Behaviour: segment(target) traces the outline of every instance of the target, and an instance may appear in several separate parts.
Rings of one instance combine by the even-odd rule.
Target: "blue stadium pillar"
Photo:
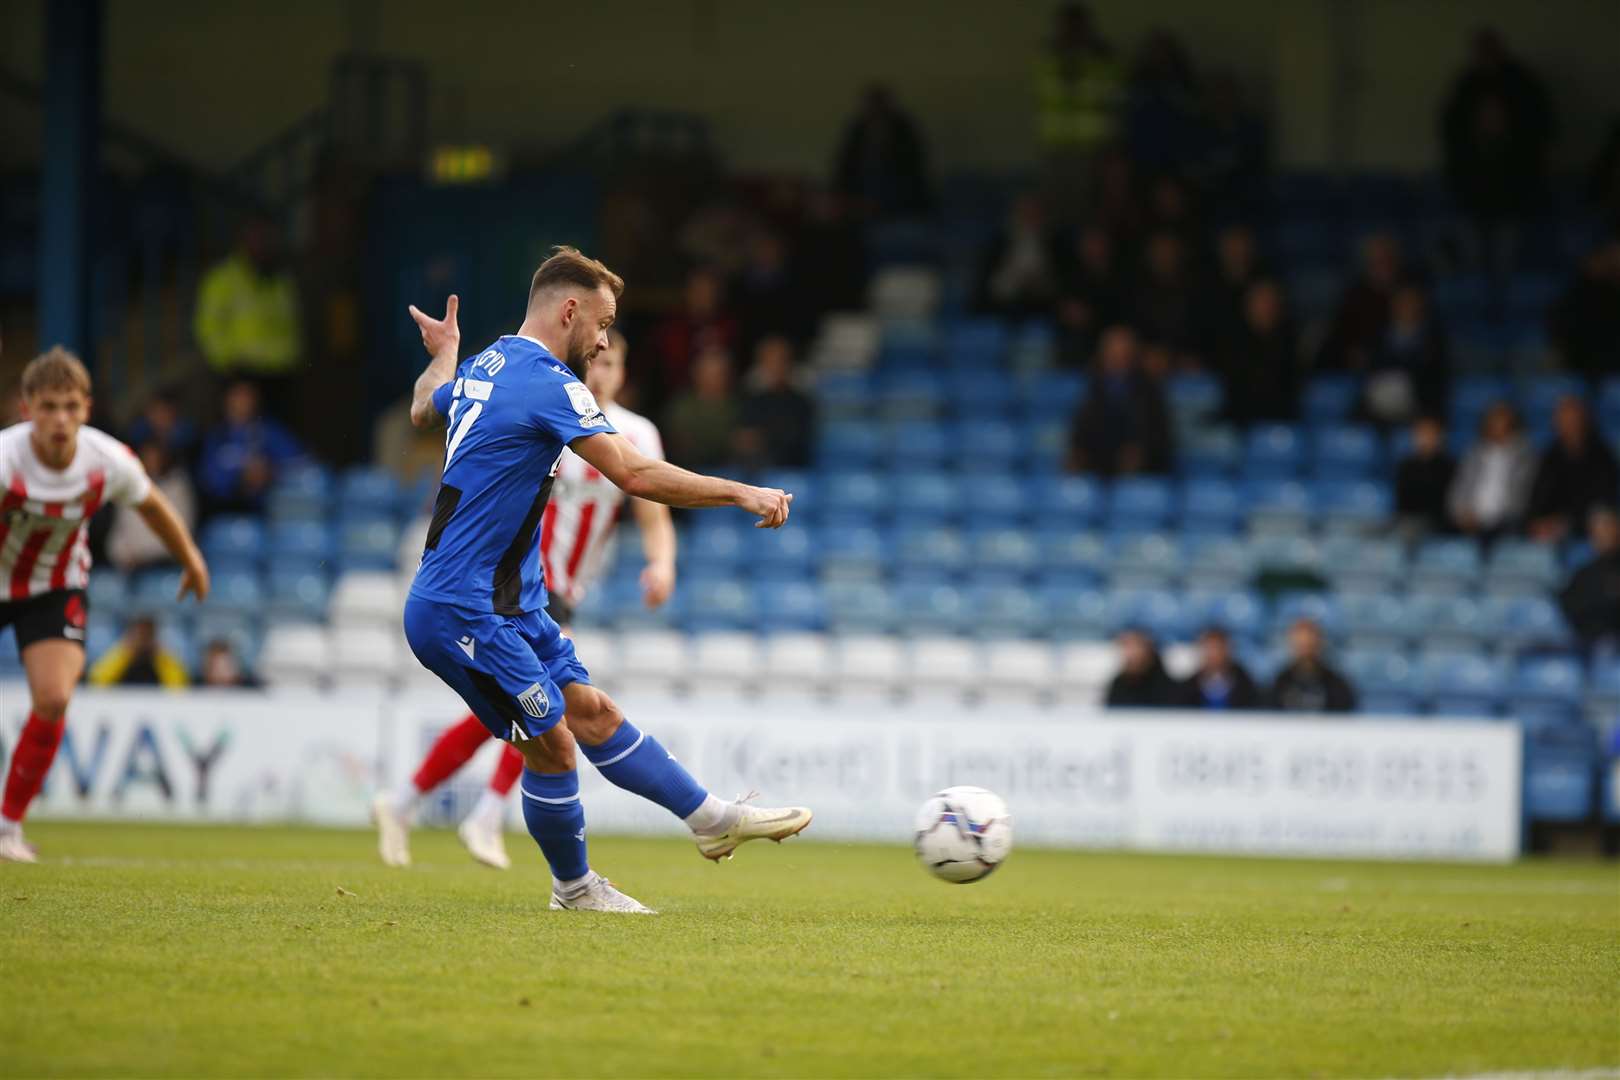
[[[44,158],[42,170],[38,308],[41,347],[62,344],[82,354],[88,362],[91,249],[90,238],[100,121],[101,57],[101,0],[46,0],[44,87]]]

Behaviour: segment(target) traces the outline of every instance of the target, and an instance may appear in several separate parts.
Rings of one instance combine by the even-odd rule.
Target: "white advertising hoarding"
[[[1193,713],[1132,714],[1023,710],[1017,718],[919,705],[862,709],[860,717],[812,698],[771,698],[769,704],[625,696],[622,708],[721,796],[758,788],[768,801],[806,803],[817,811],[813,835],[829,838],[905,841],[916,805],[931,791],[958,782],[990,787],[1009,800],[1020,842],[1055,845],[1336,857],[1510,859],[1520,847],[1521,737],[1512,723],[1213,716]],[[369,791],[407,776],[438,729],[463,713],[453,694],[432,692],[396,697],[285,697],[239,694],[85,691],[75,698],[68,740],[37,811],[42,816],[147,816],[191,820],[294,820],[363,825]],[[667,813],[607,784],[580,758],[587,821],[598,832],[676,832],[679,827]],[[427,811],[429,817],[458,814],[486,779],[497,748],[492,744]],[[27,706],[1,686],[0,739],[9,749]]]

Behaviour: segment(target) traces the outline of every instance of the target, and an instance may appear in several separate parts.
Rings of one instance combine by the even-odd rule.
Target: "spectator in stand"
[[[1223,628],[1209,626],[1199,635],[1198,643],[1200,652],[1198,669],[1178,687],[1175,703],[1184,708],[1214,710],[1245,710],[1262,708],[1262,698],[1256,683],[1244,667],[1233,658],[1229,636]]]
[[[792,344],[784,337],[773,336],[762,339],[755,352],[755,364],[749,380],[751,387],[741,401],[735,445],[739,459],[749,465],[801,468],[810,464],[814,434],[814,405],[810,397],[794,385],[794,357]]]
[[[1407,423],[1419,413],[1440,411],[1444,408],[1449,378],[1449,351],[1445,333],[1432,317],[1426,292],[1420,284],[1409,281],[1400,285],[1392,297],[1388,324],[1381,343],[1369,361],[1362,407],[1370,418],[1386,425]]]
[[[126,437],[127,445],[139,446],[149,443],[157,444],[168,456],[170,461],[187,466],[193,461],[197,450],[198,434],[196,426],[184,413],[178,393],[173,388],[164,388],[157,391],[148,398],[141,412],[131,424]]]
[[[1291,660],[1275,678],[1269,694],[1270,708],[1291,712],[1316,713],[1350,713],[1357,709],[1357,694],[1346,678],[1323,660],[1323,637],[1319,625],[1311,619],[1301,618],[1290,627],[1288,637]]]
[[[198,673],[197,684],[202,687],[216,689],[257,688],[261,685],[257,679],[245,670],[232,645],[226,639],[214,639],[207,644]]]
[[[1322,349],[1321,362],[1323,367],[1364,370],[1383,341],[1387,330],[1392,298],[1403,279],[1403,262],[1399,241],[1390,232],[1376,232],[1364,241],[1362,255],[1363,266],[1361,274],[1345,290]]]
[[[1593,553],[1592,559],[1576,571],[1560,594],[1560,602],[1569,625],[1587,648],[1592,649],[1603,643],[1620,644],[1620,514],[1612,505],[1594,508],[1589,517],[1588,534]]]
[[[1141,238],[1146,218],[1139,195],[1138,176],[1133,162],[1119,147],[1113,147],[1098,158],[1095,168],[1096,175],[1091,203],[1092,218],[1106,229],[1121,250],[1133,248]]]
[[[1250,285],[1244,298],[1242,324],[1235,336],[1227,340],[1218,355],[1218,370],[1223,382],[1226,415],[1240,426],[1263,421],[1289,421],[1297,418],[1300,377],[1298,334],[1286,310],[1282,290],[1274,280],[1260,279]]]
[[[1120,657],[1120,669],[1109,683],[1105,703],[1110,708],[1165,708],[1175,703],[1179,687],[1166,670],[1154,640],[1143,630],[1131,628],[1120,633],[1116,641]]]
[[[1102,334],[1085,398],[1071,427],[1069,463],[1071,470],[1108,476],[1165,472],[1169,466],[1172,448],[1168,407],[1161,387],[1141,370],[1137,337],[1129,327],[1114,325]]]
[[[1436,416],[1419,416],[1412,426],[1412,452],[1397,465],[1395,488],[1397,528],[1407,540],[1415,540],[1427,534],[1449,531],[1448,498],[1458,466],[1446,446],[1445,428]]]
[[[1495,30],[1484,28],[1474,36],[1469,62],[1454,82],[1441,116],[1445,176],[1458,203],[1472,220],[1479,246],[1479,262],[1494,274],[1508,273],[1519,227],[1544,197],[1547,153],[1554,135],[1554,116],[1542,82],[1511,54]]]
[[[653,334],[653,351],[658,363],[646,366],[639,381],[644,409],[656,413],[660,406],[689,385],[694,359],[705,350],[716,349],[728,352],[735,348],[739,339],[739,323],[726,309],[724,302],[724,284],[719,274],[710,269],[701,267],[690,272],[684,285],[682,309],[659,324]]]
[[[835,170],[838,190],[854,205],[877,219],[912,217],[927,212],[932,203],[927,174],[925,149],[914,120],[898,106],[891,89],[879,83],[867,86],[858,110],[846,126],[842,137]]]
[[[243,226],[235,252],[204,274],[199,289],[193,329],[202,352],[215,373],[225,378],[249,377],[259,381],[273,413],[284,418],[290,416],[296,404],[292,397],[292,384],[301,364],[303,345],[298,286],[282,258],[277,228],[264,216],[254,216]]]
[[[129,623],[120,639],[100,657],[90,669],[88,681],[93,686],[160,686],[173,690],[184,689],[189,681],[184,665],[176,656],[162,645],[158,639],[155,621],[148,615],[135,618]]]
[[[735,281],[734,291],[741,320],[740,348],[751,352],[769,335],[784,335],[795,341],[802,341],[809,331],[808,314],[803,305],[803,291],[799,288],[789,263],[787,249],[782,237],[772,230],[762,228],[755,231],[748,245],[748,255]]]
[[[1529,497],[1527,516],[1529,536],[1541,542],[1558,543],[1585,522],[1594,507],[1612,504],[1620,487],[1620,467],[1594,426],[1584,402],[1570,394],[1559,400],[1554,415],[1554,439],[1541,456]]]
[[[808,195],[805,217],[795,243],[793,260],[802,292],[801,300],[807,312],[816,313],[854,310],[864,304],[866,292],[866,264],[863,242],[859,230],[839,197],[831,192],[816,190]]]
[[[732,363],[730,354],[720,347],[710,346],[699,353],[692,367],[692,388],[672,401],[663,426],[667,436],[670,460],[693,469],[715,468],[729,463],[738,416],[738,406],[732,391]]]
[[[117,507],[106,541],[107,559],[125,573],[147,566],[173,564],[174,560],[167,548],[138,512],[127,506]],[[175,462],[161,443],[152,441],[140,445],[138,455],[147,474],[169,501],[189,532],[196,525],[196,495],[190,478],[185,469]]]
[[[1519,525],[1528,502],[1536,465],[1533,451],[1524,435],[1518,414],[1506,402],[1496,402],[1488,409],[1481,421],[1478,442],[1463,456],[1449,493],[1449,505],[1453,523],[1460,531],[1488,542]]]
[[[1194,122],[1197,108],[1198,88],[1190,59],[1180,39],[1162,27],[1150,31],[1138,50],[1127,91],[1126,144],[1133,159],[1147,170],[1157,172],[1181,170],[1197,147]]]
[[[1593,378],[1612,373],[1620,356],[1620,239],[1611,239],[1595,249],[1582,260],[1578,275],[1554,305],[1549,317],[1550,333],[1566,368]]]
[[[1194,350],[1198,345],[1197,322],[1199,313],[1197,295],[1192,279],[1184,241],[1175,232],[1159,231],[1150,238],[1147,246],[1145,271],[1142,279],[1133,291],[1130,322],[1145,339],[1165,343],[1180,354]]]
[[[1037,58],[1034,71],[1037,102],[1037,135],[1044,152],[1053,190],[1084,190],[1095,157],[1115,140],[1119,124],[1119,114],[1125,100],[1124,72],[1111,44],[1099,35],[1087,4],[1073,2],[1062,5],[1055,14],[1054,32],[1046,50]]]
[[[1216,239],[1212,280],[1201,290],[1203,295],[1199,322],[1205,347],[1217,355],[1234,343],[1244,332],[1247,299],[1251,286],[1267,275],[1261,261],[1253,229],[1245,224],[1232,224],[1222,229]]]
[[[991,244],[981,270],[979,292],[981,309],[1010,318],[1041,317],[1050,311],[1057,297],[1063,260],[1058,237],[1048,224],[1044,205],[1038,195],[1024,194],[1015,200],[1006,226]]]
[[[1220,213],[1243,213],[1254,209],[1263,190],[1269,154],[1267,133],[1263,120],[1245,104],[1239,82],[1229,73],[1219,73],[1206,80],[1200,150],[1190,172],[1206,195],[1206,206]]]
[[[1112,242],[1106,230],[1097,224],[1087,224],[1077,231],[1074,257],[1063,276],[1057,308],[1059,358],[1066,366],[1081,367],[1094,350],[1100,329],[1119,321],[1123,304]]]
[[[301,446],[279,422],[261,414],[259,391],[255,383],[242,379],[228,386],[223,399],[223,422],[206,434],[197,473],[204,502],[209,512],[260,512],[265,495],[279,473],[304,455]]]

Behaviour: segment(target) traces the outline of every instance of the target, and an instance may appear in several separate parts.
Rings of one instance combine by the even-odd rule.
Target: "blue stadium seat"
[[[1294,425],[1272,423],[1256,425],[1250,429],[1246,440],[1246,465],[1259,465],[1275,473],[1290,474],[1298,472],[1304,455],[1303,439],[1298,427]]]
[[[1227,480],[1205,476],[1187,481],[1183,487],[1180,502],[1183,528],[1217,531],[1228,531],[1242,519],[1243,501],[1236,486]]]
[[[1561,575],[1555,552],[1550,546],[1527,541],[1504,538],[1494,545],[1486,562],[1485,577],[1487,589],[1497,593],[1520,592],[1531,595],[1544,595],[1559,582]]]
[[[1589,750],[1553,747],[1543,748],[1527,748],[1524,785],[1524,810],[1526,817],[1535,822],[1576,823],[1587,821],[1592,815],[1596,790],[1597,756]]]
[[[1450,582],[1469,586],[1483,576],[1483,567],[1478,544],[1471,539],[1439,539],[1425,541],[1418,549],[1412,568],[1414,587],[1422,587],[1418,582],[1439,583]]]
[[[822,590],[814,584],[806,582],[759,583],[757,590],[756,629],[767,632],[776,631],[819,631],[826,625],[826,615]]]
[[[821,373],[817,378],[814,390],[819,414],[825,419],[852,420],[870,417],[875,410],[877,395],[877,382],[868,372],[834,372]]]
[[[919,581],[900,583],[894,590],[894,599],[900,614],[899,627],[904,631],[918,633],[956,633],[970,629],[976,617],[961,589],[945,581]]]
[[[761,486],[777,488],[789,492],[794,496],[791,512],[794,523],[800,523],[816,520],[822,508],[821,493],[814,474],[804,470],[792,469],[772,469],[761,474],[758,481]]]
[[[1407,610],[1416,632],[1426,643],[1467,648],[1490,641],[1489,628],[1482,617],[1480,604],[1470,596],[1444,593],[1415,592],[1408,595]]]
[[[1533,648],[1562,648],[1572,644],[1573,637],[1557,604],[1544,595],[1506,596],[1487,597],[1481,604],[1481,611],[1487,615],[1484,620],[1494,638],[1509,647],[1522,650]]]
[[[1252,529],[1263,532],[1271,532],[1289,529],[1304,530],[1314,520],[1312,492],[1305,484],[1292,479],[1273,479],[1269,480],[1250,480],[1245,485],[1245,499],[1249,507],[1249,521]]]
[[[160,616],[176,610],[179,606],[177,595],[182,573],[178,568],[154,568],[136,571],[130,579],[126,610],[126,615],[140,615]]]
[[[1305,388],[1302,398],[1304,420],[1313,427],[1346,421],[1356,407],[1360,394],[1359,380],[1354,376],[1342,374],[1321,374],[1313,377]]]
[[[1323,568],[1325,573],[1338,584],[1341,591],[1367,591],[1374,588],[1388,588],[1403,578],[1408,570],[1404,548],[1397,541],[1356,536],[1336,535],[1327,537],[1322,543]],[[1355,587],[1345,586],[1349,582],[1357,583]]]
[[[399,529],[390,517],[352,518],[345,520],[339,530],[339,544],[338,557],[341,568],[345,570],[392,570],[396,568],[400,538]]]
[[[714,517],[700,518],[678,547],[681,568],[686,573],[730,574],[752,556],[752,551],[745,555],[745,545],[759,530],[750,530],[746,538],[742,527],[732,522]]]
[[[1365,700],[1398,696],[1414,700],[1428,689],[1416,666],[1404,652],[1393,650],[1371,650],[1351,649],[1344,653],[1341,660],[1346,676],[1360,691]]]
[[[273,521],[310,521],[324,518],[328,510],[333,486],[329,471],[319,465],[301,465],[285,471],[277,480],[270,492],[266,504],[268,514]]]
[[[1284,631],[1296,621],[1303,618],[1311,619],[1321,627],[1324,634],[1332,638],[1342,632],[1345,619],[1342,607],[1337,597],[1332,594],[1320,592],[1289,592],[1278,597],[1274,606],[1273,627],[1276,632]]]
[[[1033,500],[1033,489],[1018,472],[972,473],[965,479],[965,494],[969,504],[968,515],[976,523],[1001,527],[1017,526],[1036,513],[1037,507]]]
[[[1253,578],[1257,565],[1254,553],[1246,541],[1231,537],[1203,535],[1188,539],[1185,580],[1189,586],[1210,589],[1220,589],[1246,586]]]
[[[1109,595],[1102,590],[1080,586],[1057,585],[1042,587],[1042,602],[1048,622],[1055,634],[1078,638],[1096,638],[1111,632]]]
[[[895,476],[890,492],[898,520],[910,522],[955,520],[967,517],[971,510],[966,501],[962,485],[950,474],[942,472],[915,472]]]
[[[863,518],[887,516],[890,502],[888,486],[873,473],[862,471],[835,471],[822,474],[820,484],[825,514],[844,514]]]
[[[823,425],[818,432],[816,442],[816,459],[823,469],[868,469],[880,460],[883,452],[883,430],[876,425],[865,422],[837,422]]]
[[[946,327],[944,338],[947,361],[953,367],[980,365],[996,368],[1001,365],[1010,342],[1010,336],[1006,323],[994,318],[959,319]]]
[[[1130,627],[1142,628],[1161,641],[1180,640],[1191,636],[1197,628],[1193,623],[1188,610],[1181,602],[1178,594],[1168,589],[1123,589],[1108,593],[1107,616],[1109,632],[1115,633]]]
[[[94,614],[103,614],[116,618],[122,617],[128,608],[129,592],[127,579],[114,568],[93,568],[88,582],[87,599],[90,612]]]
[[[1035,486],[1034,510],[1037,520],[1050,525],[1069,527],[1082,527],[1096,521],[1101,516],[1103,505],[1103,491],[1096,481],[1088,477],[1061,475],[1038,482]]]
[[[1035,637],[1046,633],[1046,623],[1042,592],[1017,585],[992,585],[970,587],[966,599],[970,613],[970,628],[975,633],[986,636]]]
[[[987,414],[1006,415],[1014,408],[1018,395],[1017,387],[999,371],[975,369],[950,373],[947,378],[947,392],[951,406],[958,416],[965,418],[981,417]]]
[[[1371,474],[1381,465],[1381,448],[1377,433],[1371,428],[1360,425],[1339,424],[1316,429],[1311,436],[1313,468],[1317,476],[1328,478],[1361,478]]]
[[[211,567],[229,564],[250,565],[258,563],[263,557],[266,539],[264,526],[257,518],[241,515],[215,517],[203,527],[198,538],[200,546]]]
[[[1386,593],[1350,593],[1343,594],[1344,629],[1353,644],[1359,648],[1380,647],[1393,647],[1421,634],[1421,627],[1411,615],[1406,604],[1400,597]]]
[[[1113,555],[1112,564],[1114,584],[1135,587],[1156,587],[1164,585],[1179,575],[1182,553],[1180,545],[1174,536],[1160,531],[1117,537],[1112,543]]]
[[[1040,550],[1033,535],[1026,530],[998,528],[976,532],[970,536],[970,564],[977,569],[1023,576],[1033,573],[1040,564]]]
[[[1320,545],[1309,537],[1286,535],[1264,535],[1253,538],[1251,546],[1259,568],[1262,572],[1283,573],[1320,573],[1323,565]]]
[[[1201,420],[1219,413],[1223,403],[1223,394],[1220,381],[1212,375],[1205,373],[1184,373],[1172,376],[1168,381],[1167,394],[1170,406],[1177,419],[1183,423]]]
[[[1042,530],[1035,535],[1040,554],[1040,561],[1046,577],[1069,581],[1092,580],[1107,572],[1111,558],[1109,545],[1095,533],[1072,531],[1064,528]]]
[[[1566,396],[1573,396],[1589,402],[1592,394],[1586,382],[1581,376],[1570,374],[1542,374],[1527,380],[1520,389],[1518,399],[1525,416],[1533,424],[1547,424],[1559,400]]]
[[[940,415],[944,411],[946,399],[943,387],[937,375],[925,372],[907,372],[885,375],[878,384],[877,394],[878,410],[883,417],[893,420],[926,418]]]
[[[1128,524],[1154,529],[1168,521],[1173,507],[1173,494],[1168,482],[1158,478],[1132,477],[1116,481],[1109,494],[1108,511],[1109,524],[1113,527]]]
[[[780,578],[808,577],[812,571],[820,539],[820,531],[812,527],[791,524],[788,528],[773,530],[751,530],[754,535],[749,538],[744,558],[745,564],[752,567],[758,575]]]
[[[894,467],[908,469],[930,469],[939,467],[956,454],[956,448],[942,424],[932,420],[914,420],[891,424],[884,434],[886,462]]]
[[[930,574],[961,571],[968,563],[967,545],[961,533],[952,528],[914,524],[900,526],[895,533],[895,542],[897,565],[900,572],[919,571]]]
[[[1579,661],[1565,657],[1548,656],[1527,658],[1521,662],[1510,692],[1515,704],[1579,704],[1584,687],[1584,672]]]
[[[1452,427],[1471,438],[1480,418],[1493,402],[1512,398],[1512,387],[1509,381],[1498,376],[1476,375],[1465,375],[1454,380],[1450,392],[1450,416]]]
[[[753,584],[730,578],[710,578],[686,583],[682,590],[685,594],[685,609],[681,622],[689,632],[703,632],[748,629],[758,621],[758,604]]]
[[[1505,681],[1499,664],[1478,655],[1437,653],[1424,656],[1423,662],[1429,694],[1435,699],[1437,710],[1449,715],[1491,716],[1495,714]]]
[[[968,470],[994,472],[1007,470],[1027,454],[1027,436],[1011,422],[974,420],[959,424],[945,434],[951,446],[951,464]]]
[[[327,574],[317,569],[292,567],[284,568],[273,567],[266,579],[270,613],[277,615],[314,619],[325,619],[332,587]]]
[[[325,523],[313,521],[283,521],[272,524],[267,538],[266,551],[269,558],[278,564],[301,563],[312,565],[331,560],[334,544],[333,532]]]
[[[1312,500],[1330,528],[1370,531],[1388,522],[1393,514],[1393,493],[1387,484],[1365,480],[1322,483],[1315,487]]]
[[[399,491],[399,485],[394,475],[385,469],[369,466],[361,466],[345,470],[337,487],[337,501],[343,513],[379,516],[390,516],[395,512]]]
[[[225,570],[212,576],[210,593],[204,604],[204,611],[250,614],[263,610],[266,598],[259,574],[255,571]]]
[[[884,532],[869,526],[826,527],[821,533],[818,555],[822,574],[825,579],[861,579],[874,578],[885,572],[892,558],[892,544]]]
[[[1029,420],[1056,420],[1066,423],[1077,410],[1085,395],[1085,383],[1081,374],[1070,372],[1037,372],[1023,377],[1017,383],[1021,410]]]
[[[1244,457],[1243,443],[1232,429],[1223,426],[1194,428],[1179,441],[1177,449],[1177,468],[1179,473],[1187,478],[1229,477],[1239,469]]]

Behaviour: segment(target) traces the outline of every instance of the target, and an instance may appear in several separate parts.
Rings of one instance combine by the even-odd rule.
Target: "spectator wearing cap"
[[[1288,638],[1291,660],[1276,676],[1268,696],[1268,704],[1275,709],[1292,712],[1315,713],[1346,713],[1356,711],[1357,695],[1349,680],[1323,660],[1323,638],[1319,625],[1311,619],[1301,618],[1290,627]]]
[[[1250,674],[1232,655],[1230,638],[1224,629],[1210,626],[1199,635],[1199,664],[1197,670],[1179,686],[1175,702],[1183,708],[1205,710],[1249,710],[1262,708],[1263,700],[1259,688]]]

